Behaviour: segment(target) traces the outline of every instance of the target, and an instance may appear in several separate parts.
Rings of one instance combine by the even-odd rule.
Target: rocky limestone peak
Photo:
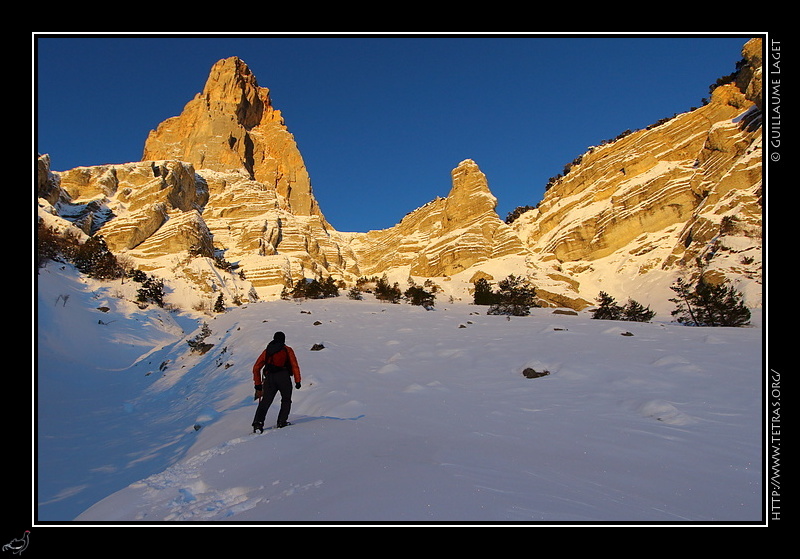
[[[525,256],[526,252],[522,242],[495,212],[497,200],[490,191],[485,175],[474,161],[468,159],[461,162],[451,173],[452,183],[448,198],[438,198],[406,215],[400,223],[388,229],[356,235],[352,244],[361,270],[369,275],[389,269],[408,268],[412,276],[427,277],[441,277],[460,273],[477,264],[506,256]]]
[[[491,192],[485,175],[474,161],[470,159],[465,159],[451,172],[452,180],[452,187],[447,197],[448,215],[463,219],[473,216],[479,216],[489,212],[494,212],[497,205],[497,199]]]
[[[241,59],[237,57],[231,57],[217,62],[212,67],[201,96],[212,113],[236,115],[236,121],[248,131],[260,123],[264,110],[271,108],[268,89],[259,87],[255,76]]]
[[[298,215],[317,216],[324,220],[313,194],[310,180],[302,156],[279,111],[272,107],[268,89],[259,86],[255,77],[246,63],[236,56],[216,62],[212,67],[202,92],[197,94],[184,108],[180,115],[166,120],[150,133],[144,147],[143,160],[178,160],[192,164],[199,172],[207,170],[223,173],[237,173],[275,190],[283,203],[283,209]]]

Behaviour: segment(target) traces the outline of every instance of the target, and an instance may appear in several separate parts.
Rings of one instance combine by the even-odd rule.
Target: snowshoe
[[[292,423],[288,421],[284,422],[281,422],[277,424],[277,428],[282,428],[287,426],[292,425]]]
[[[253,426],[253,433],[260,432],[258,433],[263,433],[264,429],[264,427],[263,423],[255,423],[251,426]]]

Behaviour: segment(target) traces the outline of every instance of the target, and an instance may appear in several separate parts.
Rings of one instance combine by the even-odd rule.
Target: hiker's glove
[[[257,385],[253,388],[255,388],[254,400],[257,400],[261,398],[262,394],[262,385]]]
[[[300,382],[296,382],[295,387],[296,389],[300,389],[301,388],[301,384]]]

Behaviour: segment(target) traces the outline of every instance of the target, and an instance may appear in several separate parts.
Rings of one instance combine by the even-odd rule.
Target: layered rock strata
[[[760,284],[762,220],[761,40],[752,40],[743,48],[744,65],[739,75],[749,79],[715,88],[708,104],[648,129],[637,131],[609,144],[590,149],[570,171],[550,188],[537,208],[522,215],[512,226],[537,258],[583,283],[592,269],[610,271],[609,262],[613,260],[618,271],[632,278],[656,269],[696,275],[700,269],[719,279],[753,279]]]
[[[248,66],[240,58],[232,57],[214,63],[202,92],[187,104],[180,115],[166,120],[150,133],[144,147],[143,160],[176,160],[191,163],[195,168],[226,173],[237,172],[275,192],[276,198],[284,204],[282,208],[298,215],[314,215],[323,218],[313,194],[310,179],[300,152],[279,111],[273,108],[268,89],[259,86]]]
[[[759,287],[761,279],[761,43],[753,39],[743,48],[744,63],[735,83],[717,88],[707,105],[589,151],[545,195],[539,206],[508,225],[495,214],[496,200],[476,162],[464,159],[453,171],[449,196],[431,201],[386,230],[344,234],[330,227],[318,205],[301,154],[279,111],[272,107],[268,89],[259,86],[247,65],[236,57],[216,62],[203,89],[178,115],[165,121],[147,137],[142,162],[79,168],[60,173],[51,172],[47,155],[39,158],[37,192],[41,212],[60,215],[87,234],[102,234],[113,251],[133,259],[140,268],[183,280],[209,296],[221,290],[244,301],[275,296],[299,279],[328,276],[352,282],[359,277],[389,273],[399,277],[459,279],[463,285],[483,276],[497,281],[509,273],[529,276],[545,303],[584,309],[602,287],[616,296],[634,296],[646,303],[656,281],[662,288],[680,274],[697,272],[698,263],[720,279],[746,280]],[[223,274],[212,265],[212,256],[233,263],[236,274]],[[756,288],[749,303],[755,304],[761,293]]]
[[[520,239],[495,213],[497,201],[490,191],[486,178],[473,160],[464,160],[452,172],[452,189],[446,198],[439,198],[412,212],[392,228],[355,235],[351,244],[362,273],[372,275],[396,268],[408,268],[410,275],[429,278],[454,275],[484,261],[510,255],[524,256],[527,252]]]

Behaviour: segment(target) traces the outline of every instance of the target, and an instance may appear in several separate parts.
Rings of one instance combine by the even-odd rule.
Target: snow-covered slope
[[[213,317],[187,317],[152,308],[142,310],[119,299],[129,286],[93,284],[51,263],[38,276],[37,520],[140,523],[165,521],[284,522],[300,523],[352,521],[423,522],[651,521],[662,522],[759,521],[762,513],[762,331],[757,313],[752,328],[692,328],[670,323],[663,314],[648,324],[591,320],[588,314],[554,315],[552,309],[534,309],[530,317],[487,316],[481,307],[437,300],[436,310],[340,298],[305,302],[276,301],[250,304]],[[276,330],[284,331],[302,366],[303,387],[295,393],[290,427],[253,436],[252,362]],[[196,336],[203,321],[210,327],[212,349],[203,355],[192,353],[186,341]],[[527,367],[551,373],[529,380],[520,373]]]

